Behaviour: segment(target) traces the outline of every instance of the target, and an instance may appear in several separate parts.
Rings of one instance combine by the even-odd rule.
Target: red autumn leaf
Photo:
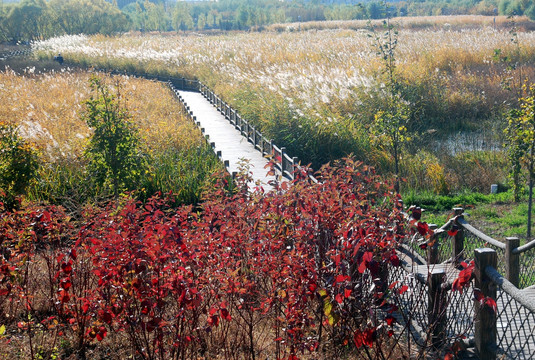
[[[70,297],[67,291],[63,290],[61,290],[59,294],[59,298],[62,303],[66,303],[69,302],[70,298]]]
[[[337,265],[337,268],[340,264],[341,260],[341,256],[342,255],[338,254],[333,257],[333,259],[336,267]]]
[[[335,297],[335,300],[340,304],[342,304],[344,300],[341,294],[337,294]]]
[[[427,234],[429,230],[429,227],[427,223],[423,222],[418,222],[417,225],[417,231],[423,236]]]
[[[454,355],[450,353],[449,353],[445,355],[444,360],[452,360],[454,359]]]
[[[107,311],[101,310],[99,310],[98,314],[100,319],[106,323],[109,324],[111,324],[113,317],[111,313]]]
[[[460,281],[458,278],[454,280],[452,284],[452,290],[455,291],[460,291],[462,294],[462,286],[460,285]]]
[[[398,293],[401,295],[408,290],[408,286],[406,285],[404,285],[399,289]]]
[[[363,346],[365,346],[372,347],[375,339],[375,330],[373,329],[368,329],[364,331],[356,330],[353,337],[354,342],[356,347],[359,348]]]
[[[64,273],[69,274],[72,272],[72,263],[70,260],[69,262],[61,264],[61,267]]]
[[[0,296],[4,296],[10,293],[9,292],[7,289],[6,289],[0,289]]]
[[[368,263],[373,260],[373,253],[371,252],[365,252],[363,256],[360,264],[358,269],[359,273],[364,273],[364,272],[368,266]]]
[[[51,216],[49,212],[47,211],[43,211],[42,216],[39,216],[38,219],[44,222],[51,222]]]
[[[102,326],[99,328],[98,334],[97,332],[96,337],[98,341],[102,341],[105,337],[107,333],[106,327]]]
[[[211,315],[213,316],[209,316],[207,320],[209,325],[215,327],[217,327],[219,324],[219,316],[215,315]]]
[[[398,267],[400,265],[400,261],[399,257],[395,254],[394,254],[390,257],[390,261],[391,263],[394,267]]]
[[[350,289],[345,289],[344,292],[344,296],[345,298],[349,298],[351,296],[352,290]]]
[[[231,321],[231,316],[229,312],[226,308],[222,308],[220,311],[221,317],[226,320],[229,321]]]
[[[63,259],[65,256],[65,254],[59,254],[56,258],[57,263],[61,263]]]
[[[358,268],[359,273],[364,273],[366,269],[366,265],[367,265],[365,261],[363,259]]]
[[[72,284],[69,278],[65,278],[64,280],[63,278],[60,284],[60,285],[62,289],[67,290],[72,287]]]
[[[495,300],[490,297],[486,297],[484,301],[484,305],[485,305],[489,307],[496,313],[497,311],[497,305],[495,301]]]
[[[386,317],[385,320],[387,324],[387,325],[392,326],[393,326],[393,325],[396,321],[396,319],[392,316],[390,315]]]
[[[416,220],[420,220],[421,218],[422,213],[422,209],[419,207],[412,207],[411,205],[412,210],[411,215],[412,218]]]
[[[481,302],[485,297],[481,290],[480,290],[476,288],[474,290],[474,299],[477,301]]]
[[[458,233],[458,230],[456,229],[452,229],[447,232],[449,236],[453,237],[454,236]]]
[[[456,291],[460,291],[462,293],[463,288],[465,288],[469,283],[472,277],[473,271],[475,266],[473,262],[464,269],[459,272],[458,278],[453,281],[452,286],[452,290]]]

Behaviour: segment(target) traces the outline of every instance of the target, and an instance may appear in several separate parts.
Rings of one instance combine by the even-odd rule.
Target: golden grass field
[[[66,157],[80,155],[90,134],[90,130],[82,119],[84,108],[84,101],[92,94],[89,85],[90,73],[82,72],[62,72],[58,73],[32,74],[32,69],[28,69],[22,77],[10,71],[0,72],[0,119],[19,125],[20,134],[36,144],[48,158],[54,158],[57,154]],[[202,136],[193,123],[187,119],[173,93],[165,84],[132,77],[101,75],[112,86],[119,86],[122,100],[140,131],[148,147],[154,150],[160,150],[169,146],[186,149],[202,141]]]
[[[391,160],[383,148],[371,145],[369,127],[384,99],[385,65],[378,54],[377,44],[385,41],[385,33],[380,21],[371,23],[375,30],[371,31],[368,23],[356,21],[335,21],[331,22],[304,23],[282,28],[275,26],[261,32],[197,33],[130,33],[111,37],[99,36],[65,36],[32,44],[39,58],[46,59],[60,52],[71,63],[88,67],[125,70],[130,73],[150,73],[200,79],[240,112],[242,116],[258,125],[266,135],[286,147],[290,153],[317,168],[323,163],[352,152],[358,158],[387,171],[392,168]],[[485,155],[484,168],[494,168],[480,185],[476,177],[463,175],[474,173],[472,155],[465,156],[460,152],[478,150],[494,150],[501,145],[506,110],[515,105],[523,83],[535,80],[535,33],[528,31],[534,23],[524,18],[509,19],[505,17],[479,16],[441,16],[433,17],[392,19],[397,43],[394,54],[396,70],[395,75],[403,86],[405,99],[412,111],[410,129],[414,134],[411,148],[404,157],[401,171],[413,185],[419,185],[414,173],[427,173],[420,165],[427,162],[444,172],[439,178],[449,179],[443,189],[486,189],[488,184],[505,181],[502,155]],[[436,188],[426,175],[424,189]],[[467,184],[457,182],[468,177],[475,179]],[[461,131],[470,134],[458,136]],[[462,144],[467,138],[471,144]]]
[[[335,106],[350,98],[355,88],[377,87],[376,74],[381,71],[381,63],[363,22],[358,30],[348,29],[344,22],[325,22],[325,30],[312,29],[308,31],[280,32],[233,33],[220,35],[127,34],[114,37],[94,36],[69,36],[52,39],[35,44],[35,48],[52,54],[61,53],[68,59],[98,66],[141,66],[147,71],[165,71],[198,78],[220,91],[223,96],[236,87],[252,86],[284,96],[296,109],[310,116],[322,117],[317,108],[326,105],[332,112]],[[519,52],[511,41],[510,29],[504,27],[508,20],[502,16],[496,21],[503,26],[495,30],[492,26],[492,17],[447,17],[417,18],[393,20],[393,24],[399,26],[399,36],[396,57],[399,72],[410,81],[424,77],[435,77],[455,95],[459,82],[479,82],[481,86],[497,84],[503,68],[493,60],[494,50],[501,49],[504,54],[515,54],[520,62],[530,62],[535,56],[535,34],[528,32],[518,32]],[[435,23],[434,27],[418,29],[420,23]],[[459,24],[465,24],[466,28],[458,31]]]

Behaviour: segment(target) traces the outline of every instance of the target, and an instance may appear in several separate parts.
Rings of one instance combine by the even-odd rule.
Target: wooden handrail
[[[263,136],[264,135],[245,119],[240,116],[237,111],[219,97],[203,83],[198,80],[194,80],[182,78],[173,78],[169,77],[168,82],[176,88],[177,86],[183,90],[196,91],[200,92],[230,123],[236,127],[247,140],[252,143],[254,147],[264,155],[272,155],[275,159],[274,163],[279,171],[281,171],[282,175],[291,180],[295,180],[295,172],[301,169],[298,158],[290,156],[283,151],[284,148],[278,148],[274,143]],[[312,181],[318,182],[313,176],[309,175]]]

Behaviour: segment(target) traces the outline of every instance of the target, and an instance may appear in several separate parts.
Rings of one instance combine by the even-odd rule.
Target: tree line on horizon
[[[132,30],[147,31],[228,30],[242,30],[259,29],[269,24],[330,20],[380,19],[385,17],[474,14],[487,15],[526,15],[535,20],[535,6],[531,0],[444,0],[387,1],[388,15],[382,1],[363,1],[358,3],[354,0],[293,0],[289,1],[269,0],[172,1],[168,0],[27,0],[10,2],[0,0],[0,42],[24,42],[44,39],[65,34],[102,34],[107,35]]]

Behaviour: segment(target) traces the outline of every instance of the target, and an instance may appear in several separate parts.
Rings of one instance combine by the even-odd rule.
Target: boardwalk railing
[[[286,148],[276,146],[272,139],[267,138],[252,124],[241,116],[238,112],[225,102],[210,89],[205,85],[199,81],[198,84],[200,93],[239,131],[253,146],[265,156],[272,156],[276,168],[281,172],[283,176],[291,180],[295,179],[296,174],[301,173],[303,169],[300,165],[299,161],[297,157],[290,157],[286,152]],[[310,177],[315,181],[314,177]]]
[[[186,112],[197,125],[197,120],[193,115],[192,110],[184,104],[183,100],[179,94],[179,90],[200,92],[241,134],[244,137],[264,156],[271,156],[275,168],[286,178],[293,181],[298,175],[304,175],[309,177],[312,181],[318,182],[305,168],[301,166],[298,158],[289,156],[284,147],[277,147],[272,139],[267,139],[255,126],[245,119],[241,117],[239,113],[224,101],[205,85],[197,80],[192,80],[181,78],[174,78],[170,77],[167,81],[181,102],[185,107]],[[160,76],[145,76],[150,79],[166,80]]]
[[[492,238],[473,227],[464,218],[462,207],[453,210],[455,216],[435,232],[429,241],[411,241],[407,244],[416,264],[421,263],[425,265],[413,265],[406,270],[415,274],[414,278],[419,282],[416,287],[427,287],[429,303],[420,298],[418,306],[428,313],[430,309],[442,308],[441,312],[444,316],[443,327],[436,335],[450,338],[463,332],[468,338],[467,344],[475,346],[480,359],[532,359],[535,352],[535,335],[533,331],[535,324],[535,285],[534,256],[535,240],[520,247],[518,238],[507,238],[502,242]],[[482,292],[483,296],[493,299],[497,307],[496,312],[490,310],[484,301],[474,301],[466,296],[467,292],[472,297],[473,291],[455,292],[444,295],[440,303],[430,301],[437,298],[436,292],[437,286],[432,286],[435,280],[443,282],[437,289],[451,289],[451,282],[447,273],[454,270],[460,263],[469,258],[475,259],[475,268],[476,280],[474,286]],[[421,314],[420,319],[425,319],[418,325],[425,330],[430,323]],[[434,331],[442,328],[435,326]]]
[[[21,49],[17,50],[14,50],[2,53],[0,53],[0,60],[4,60],[12,57],[23,56],[27,56],[31,54],[32,53],[31,49]]]
[[[306,173],[305,169],[301,166],[297,157],[292,157],[287,154],[285,148],[276,146],[273,140],[267,138],[252,124],[241,116],[238,112],[225,102],[203,83],[197,80],[191,80],[180,78],[170,78],[169,81],[173,86],[175,91],[179,90],[200,92],[247,140],[264,156],[271,156],[275,166],[286,179],[294,180],[297,174],[305,174],[310,177],[314,182],[318,181],[313,177]]]
[[[507,278],[512,284],[521,289],[535,285],[535,244],[535,240],[521,246],[519,238],[509,237],[502,241],[497,240],[485,234],[474,227],[465,220],[462,207],[453,209],[454,217],[439,229],[435,230],[434,235],[428,242],[429,246],[424,246],[415,242],[410,244],[413,250],[425,259],[430,264],[437,264],[447,262],[459,263],[466,257],[471,257],[475,249],[485,247],[494,249],[498,257],[497,270]]]

